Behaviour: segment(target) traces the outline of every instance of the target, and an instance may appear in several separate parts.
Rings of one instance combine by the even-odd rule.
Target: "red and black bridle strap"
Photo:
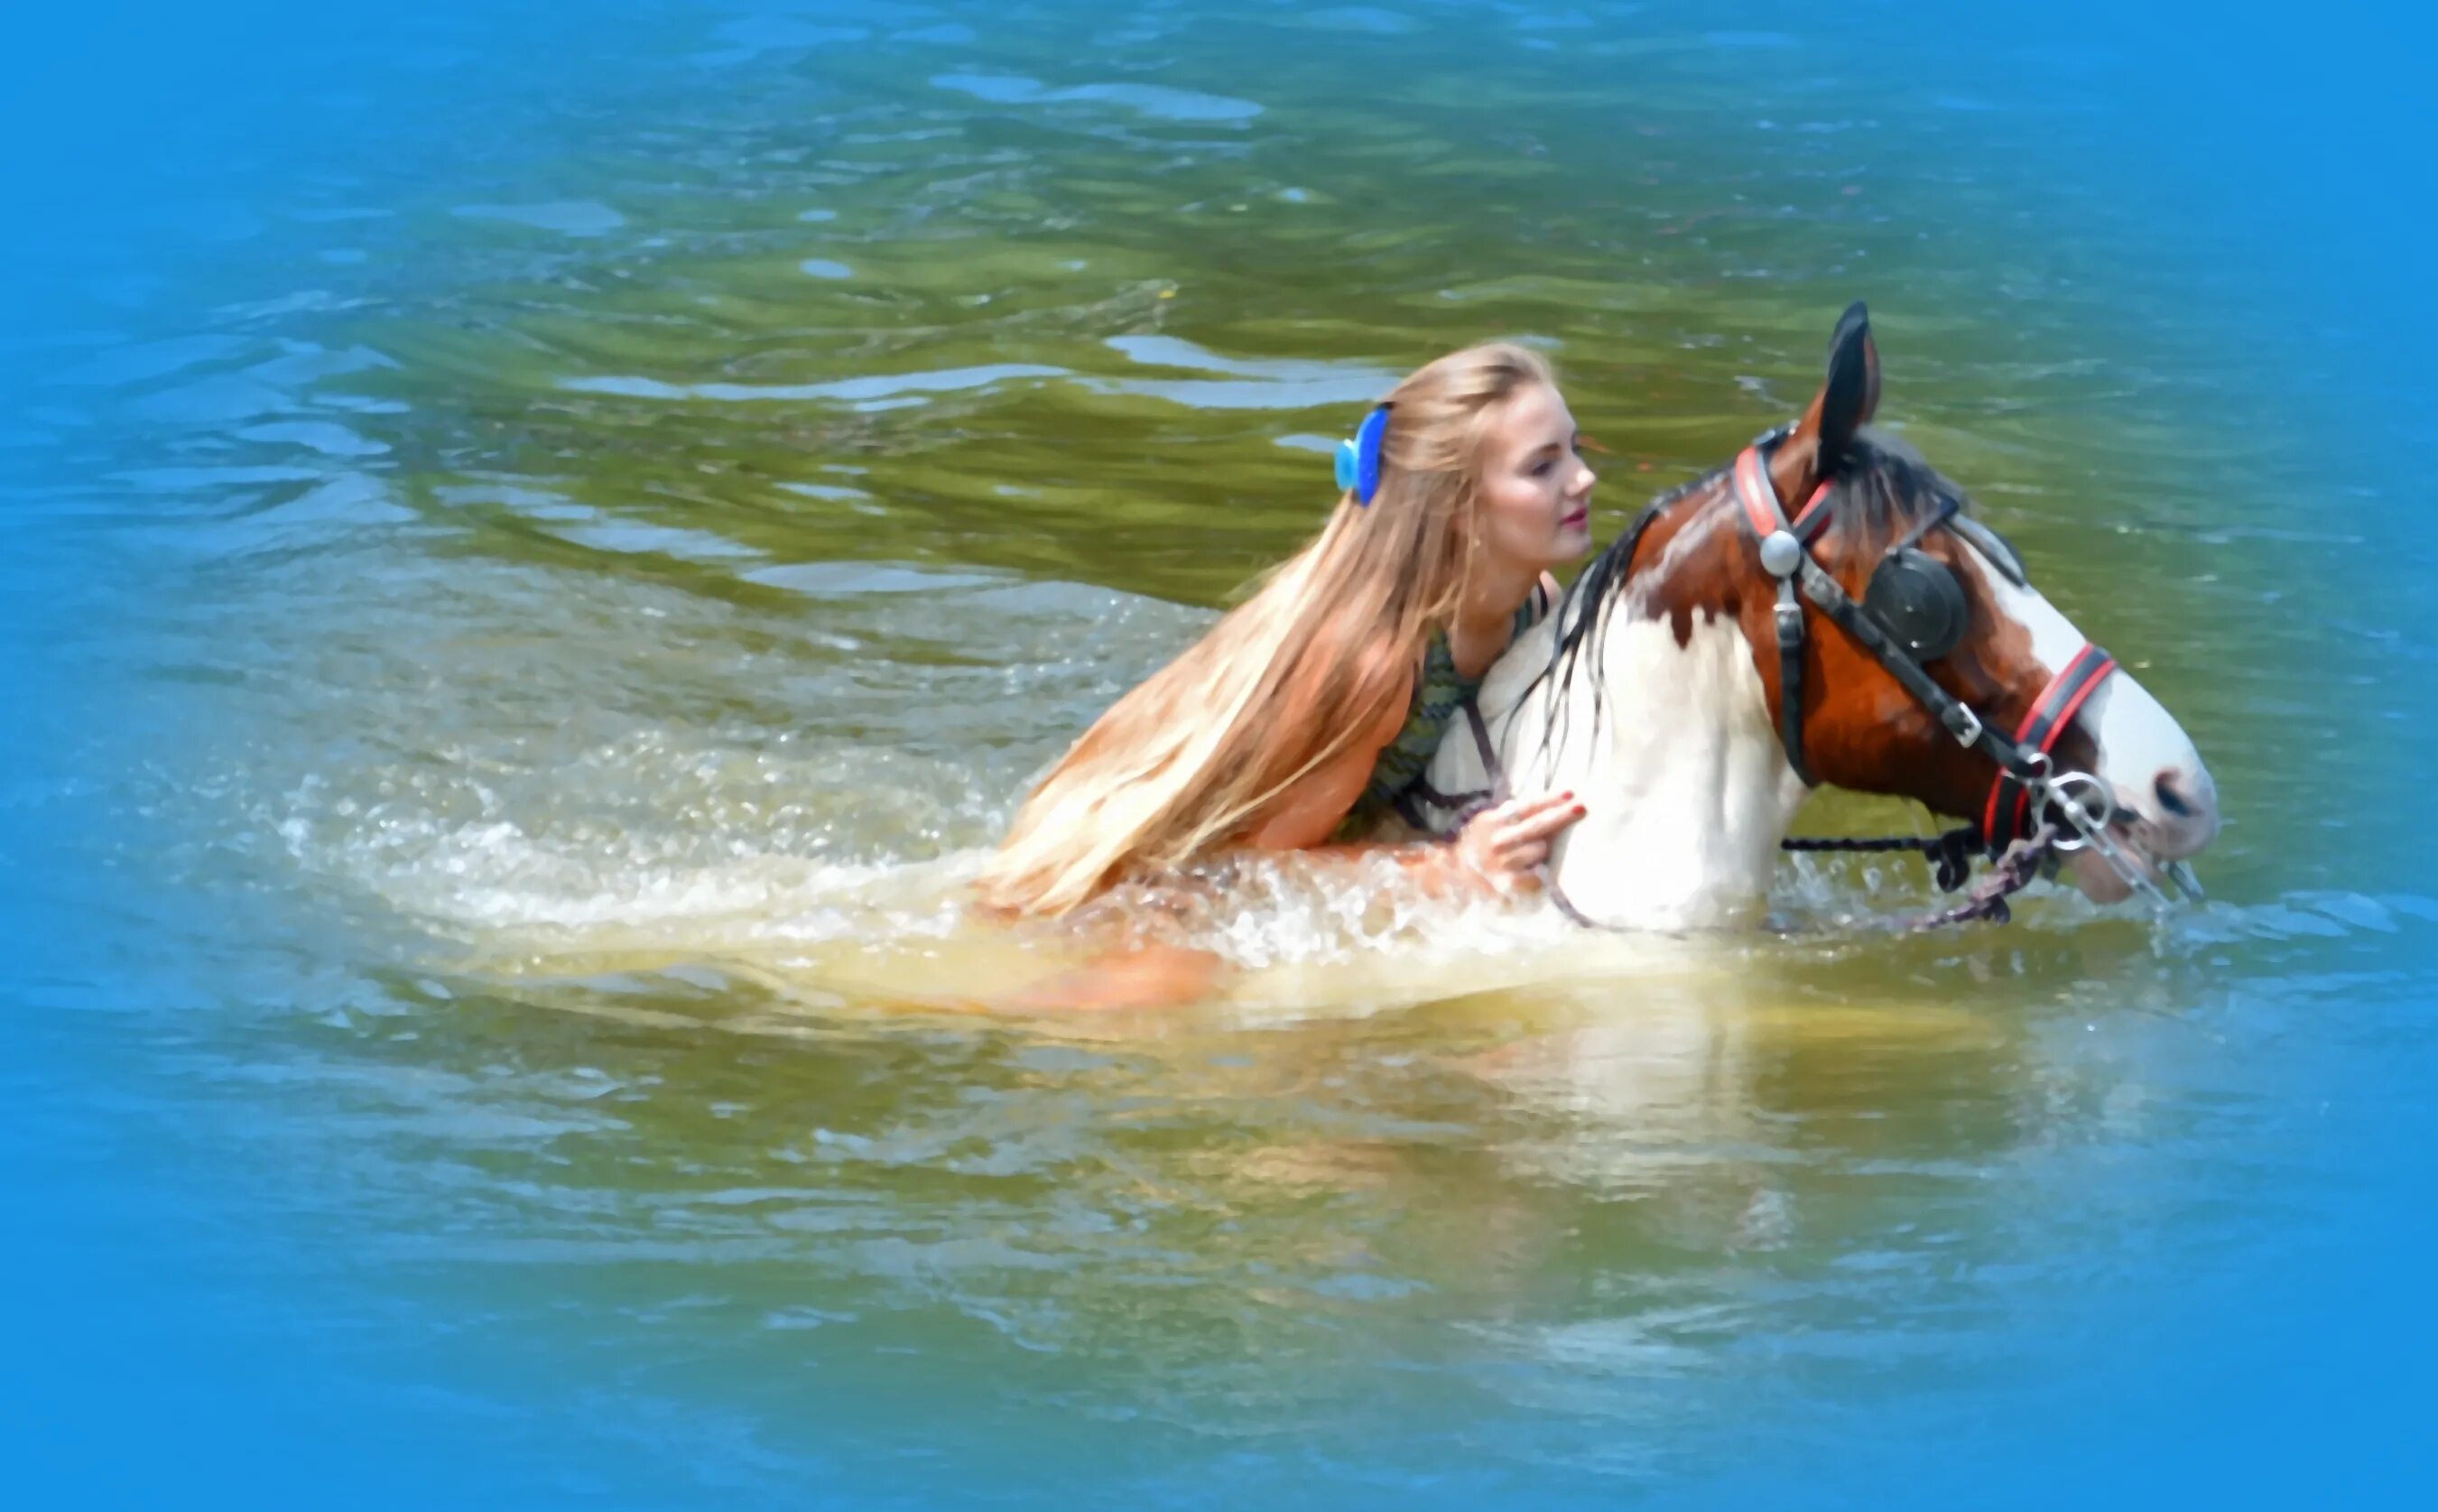
[[[1824,489],[1816,491],[1794,525],[1789,525],[1772,485],[1762,449],[1768,438],[1740,454],[1733,470],[1734,492],[1761,550],[1763,565],[1778,585],[1776,636],[1780,658],[1780,739],[1794,772],[1808,785],[1817,785],[1804,758],[1801,703],[1804,620],[1797,594],[1868,652],[1959,742],[1988,756],[1999,770],[1983,818],[1983,840],[1995,851],[2029,829],[2032,791],[2047,775],[2048,755],[2088,698],[2116,667],[2107,653],[2088,645],[2047,685],[2012,739],[1987,726],[1971,709],[1937,684],[1878,618],[1820,568],[1796,528],[1825,523]],[[1783,545],[1772,545],[1773,535],[1795,536]]]
[[[2086,643],[2062,669],[2055,674],[2013,735],[2018,751],[2048,756],[2087,701],[2118,667],[2114,659],[2097,646]],[[2031,792],[2014,765],[2003,764],[1989,793],[1981,826],[1985,841],[1993,851],[2002,849],[2016,837],[2027,832],[2036,816],[2031,813]]]
[[[1829,486],[1824,481],[1791,525],[1785,517],[1759,442],[1740,452],[1732,469],[1733,489],[1757,542],[1766,543],[1778,536],[1788,536],[1795,546],[1793,556],[1809,563],[1809,543],[1824,528],[1830,514],[1824,504]],[[1782,748],[1793,770],[1807,787],[1818,785],[1806,761],[1802,726],[1803,618],[1789,563],[1781,563],[1790,570],[1773,573],[1777,585],[1775,623],[1779,664],[1779,732]],[[1763,549],[1764,566],[1772,560],[1769,550]]]
[[[1778,503],[1764,455],[1758,445],[1746,448],[1738,457],[1734,469],[1735,491],[1758,538],[1764,538],[1776,529],[1788,528],[1807,547],[1815,543],[1831,518],[1824,504],[1833,485],[1822,481],[1790,524]]]

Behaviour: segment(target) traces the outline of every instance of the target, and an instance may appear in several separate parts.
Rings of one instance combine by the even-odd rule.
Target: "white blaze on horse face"
[[[2189,736],[2157,700],[2121,666],[2084,703],[2076,719],[2096,745],[2096,775],[2110,784],[2135,845],[2153,861],[2174,861],[2196,854],[2214,839],[2219,825],[2215,783]],[[2031,635],[2034,657],[2052,677],[2080,652],[2088,638],[2037,590],[2018,585],[1992,567],[1970,543],[1963,543],[1970,563],[1979,574],[1998,613],[2023,626]],[[2111,901],[2126,891],[2121,881],[2087,865],[2077,865],[2074,877],[2085,892]]]

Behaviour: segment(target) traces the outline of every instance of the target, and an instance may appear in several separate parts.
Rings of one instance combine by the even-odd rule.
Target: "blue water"
[[[356,903],[297,903],[272,864],[199,863],[256,830],[200,827],[224,753],[295,649],[218,642],[245,586],[214,490],[258,485],[183,469],[272,467],[242,450],[163,463],[146,425],[243,426],[246,395],[199,384],[148,416],[90,396],[220,360],[216,342],[292,340],[289,256],[357,251],[447,311],[464,245],[307,243],[257,207],[303,185],[352,205],[407,204],[476,166],[505,184],[665,97],[680,54],[717,81],[779,67],[812,97],[849,90],[851,34],[938,28],[943,93],[980,107],[1073,106],[1170,130],[1260,131],[1263,71],[1242,57],[1157,57],[1142,78],[1056,85],[1016,64],[1064,29],[1159,26],[1208,8],[698,7],[678,4],[398,13],[256,5],[199,17],[147,6],[94,7],[33,23],[8,62],[0,464],[13,537],[0,562],[0,884],[7,888],[0,1144],[12,1237],[0,1279],[0,1468],[18,1505],[950,1505],[2109,1504],[2199,1500],[2418,1506],[2430,1499],[2432,1077],[2438,1074],[2420,754],[2432,666],[2422,509],[2438,311],[2425,285],[2427,98],[2412,61],[2428,25],[2337,10],[1983,18],[1900,7],[1701,13],[1529,5],[1463,10],[1480,45],[1706,34],[1705,58],[1748,57],[1768,100],[1864,82],[1981,126],[1920,142],[1851,134],[1852,164],[1904,163],[1919,236],[2052,281],[2064,262],[2114,300],[2190,306],[2200,473],[2254,477],[2224,526],[2253,543],[2254,607],[2190,649],[2258,699],[2221,720],[2256,777],[2230,814],[2279,845],[2236,853],[2223,912],[2148,941],[2107,922],[2029,935],[2033,965],[2159,984],[2156,1004],[2093,1004],[2094,1061],[2142,1075],[2024,1081],[2063,1102],[2113,1086],[2175,1111],[2151,1127],[2138,1105],[1988,1113],[1971,1076],[1876,1104],[1866,1048],[1805,1051],[1815,1112],[1894,1117],[1892,1166],[1922,1161],[1917,1207],[1860,1188],[1835,1254],[1755,1265],[1751,1315],[1797,1322],[1483,1359],[1469,1342],[1564,1310],[1533,1285],[1606,1299],[1638,1279],[1596,1258],[1553,1262],[1470,1314],[1395,1310],[1404,1279],[1346,1272],[1271,1330],[1113,1303],[1114,1340],[879,1316],[748,1332],[719,1321],[810,1288],[786,1262],[623,1230],[616,1263],[557,1200],[623,1180],[528,1151],[533,1106],[459,1086],[536,1073],[535,1044],[563,1038],[603,1062],[685,1076],[665,1042],[473,1026],[434,1007],[415,960]],[[458,203],[466,231],[608,238],[627,213],[575,191]],[[1389,8],[1342,8],[1336,71],[1387,117],[1444,108],[1364,67],[1403,24]],[[1979,196],[1983,169],[2143,228],[2113,273],[2085,233]],[[2004,1006],[1988,1059],[2066,1064],[2067,1017]],[[1547,76],[1553,109],[1636,87],[1630,64],[1606,56]],[[716,1142],[637,1114],[626,1159],[717,1162]],[[247,441],[342,455],[374,428],[291,428]],[[968,1052],[928,1030],[874,1052],[925,1071]],[[2004,1215],[2015,1243],[1944,1183],[2057,1202]],[[795,261],[817,287],[886,277],[850,254]],[[1052,1083],[1084,1050],[1019,1045],[1010,1058]],[[381,524],[366,499],[321,494],[326,525]],[[1918,1277],[1919,1307],[1868,1279],[1874,1264]],[[476,1048],[384,1058],[403,1033]],[[1759,255],[1722,244],[1720,260],[1765,286]],[[1819,969],[1861,993],[1880,984],[1843,958]],[[1733,1366],[1715,1378],[1674,1367],[1670,1348]],[[2109,1186],[2105,1204],[2076,1207],[2064,1181]],[[2022,344],[2070,365],[2051,331]]]

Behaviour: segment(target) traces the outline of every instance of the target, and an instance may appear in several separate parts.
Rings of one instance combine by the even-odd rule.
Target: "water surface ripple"
[[[51,481],[16,492],[48,543],[9,570],[59,592],[10,621],[87,685],[27,733],[9,810],[62,830],[93,877],[40,903],[98,925],[112,965],[49,980],[31,1005],[114,1022],[115,1130],[162,1130],[249,1305],[377,1376],[446,1379],[455,1412],[576,1417],[670,1484],[754,1503],[857,1485],[929,1504],[980,1484],[1246,1506],[1332,1488],[1411,1505],[1705,1484],[1763,1439],[1796,1456],[1925,1421],[1970,1432],[2315,1221],[2354,1129],[2405,1104],[2436,900],[2394,881],[2393,836],[2365,814],[2428,655],[2383,603],[2331,589],[2365,527],[2297,494],[2334,488],[2223,360],[2241,310],[2198,300],[2140,205],[2053,167],[2110,130],[2080,99],[1891,71],[1752,69],[1798,39],[1632,8],[1087,8],[1043,27],[972,6],[855,5],[796,15],[653,6],[520,102],[470,62],[461,105],[486,145],[410,172],[327,146],[323,169],[221,182],[221,252],[89,290],[89,308],[14,352],[33,397],[0,440]],[[1851,923],[1927,900],[1909,868],[1852,858],[1788,866],[1776,934],[1619,940],[1431,904],[1364,879],[1268,868],[1202,928],[1245,969],[1220,1002],[1178,1013],[1059,1021],[972,1010],[1067,958],[1056,939],[976,928],[958,889],[1032,774],[1322,518],[1329,442],[1397,373],[1458,343],[1514,333],[1551,352],[1604,459],[1599,515],[1614,523],[1800,404],[1838,308],[1871,299],[1887,364],[1886,413],[2019,543],[2050,594],[2174,707],[2213,761],[2230,817],[2204,905],[2159,921],[2039,895],[2015,926],[1895,940]],[[1812,827],[1927,824],[1898,806],[1828,798]],[[25,1089],[19,1117],[83,1129],[66,1083]],[[459,1346],[553,1362],[492,1377]]]

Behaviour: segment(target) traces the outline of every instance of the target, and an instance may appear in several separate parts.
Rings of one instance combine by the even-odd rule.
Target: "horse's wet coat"
[[[2140,682],[2121,670],[2102,683],[2083,706],[2068,738],[2088,752],[2067,765],[2099,774],[2116,787],[2119,802],[2131,812],[2131,839],[2152,857],[2179,858],[2198,853],[2215,840],[2219,826],[2216,783],[2182,726]],[[2001,622],[2029,636],[2029,658],[2054,674],[2079,651],[2083,633],[2035,588],[2011,581],[1968,543],[1958,543],[1958,550],[1970,562],[1965,577],[1988,599]],[[2097,898],[2117,896],[2104,876],[2078,861],[2077,882]]]
[[[1790,761],[1773,719],[1780,697],[1775,592],[1722,470],[1663,498],[1639,537],[1622,539],[1590,568],[1546,628],[1519,641],[1485,681],[1479,703],[1515,792],[1573,789],[1590,811],[1552,853],[1552,875],[1575,909],[1602,921],[1663,928],[1722,922],[1765,898],[1779,843],[1810,791]],[[1808,609],[1800,687],[1805,761],[1820,782],[1917,800],[1941,813],[1976,818],[1996,771],[1987,754],[1959,744],[1867,649]],[[2139,683],[2120,669],[2095,692],[2052,751],[2058,770],[2093,772],[2111,788],[2125,818],[2121,832],[2153,862],[2180,859],[2202,848],[2217,831],[2216,790],[2190,739]],[[1958,531],[1931,529],[1918,547],[1954,573],[1970,623],[1955,649],[1924,666],[1937,685],[1997,728],[2013,730],[2087,640],[2036,588],[2011,580]],[[1857,601],[1891,541],[1962,493],[1903,447],[1864,432],[1850,416],[1814,559]],[[1811,497],[1830,384],[1771,457],[1771,482],[1782,502]],[[1427,779],[1445,793],[1484,787],[1483,763],[1469,736],[1443,743]],[[2101,901],[2123,896],[2127,885],[2077,859],[2072,880]],[[1849,402],[1876,400],[1875,382]]]

